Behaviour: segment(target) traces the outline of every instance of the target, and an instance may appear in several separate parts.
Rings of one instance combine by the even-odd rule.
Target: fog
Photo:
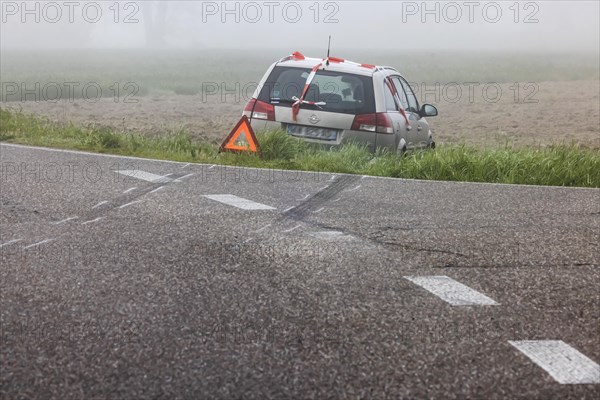
[[[333,48],[344,49],[401,50],[463,50],[570,51],[599,53],[599,1],[584,1],[489,2],[461,1],[453,2],[369,1],[299,2],[285,1],[228,2],[186,1],[42,1],[1,1],[1,28],[0,45],[2,49],[137,48],[166,49],[287,49],[326,48],[328,35],[332,35]]]

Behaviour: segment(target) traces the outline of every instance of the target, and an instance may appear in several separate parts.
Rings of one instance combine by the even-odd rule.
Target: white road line
[[[181,182],[182,180],[194,175],[194,173],[189,173],[191,174],[188,174],[182,177],[175,179],[174,183],[175,182]]]
[[[332,175],[330,179],[329,180],[329,181],[333,181],[337,176],[338,175]]]
[[[2,247],[10,245],[21,241],[23,239],[16,239],[9,241],[2,244],[0,244],[0,248],[2,248]]]
[[[137,189],[137,187],[134,187],[130,188],[124,191],[123,194],[124,194],[128,193]]]
[[[600,366],[592,360],[577,350],[561,340],[526,340],[524,341],[509,341],[510,344],[516,348],[552,376],[554,380],[561,384],[596,384],[600,383]]]
[[[353,240],[354,238],[353,236],[342,233],[344,232],[336,231],[321,231],[319,232],[314,232],[309,234],[309,235],[319,239],[326,240],[339,241],[337,240],[346,241]]]
[[[75,217],[71,217],[60,221],[54,222],[53,221],[52,225],[59,225],[78,218],[76,215]]]
[[[368,177],[367,175],[363,175],[361,178],[361,180],[362,180]]]
[[[245,239],[244,243],[247,243],[253,240],[253,238],[250,238],[246,240]]]
[[[189,163],[186,164],[182,166],[181,165],[181,169],[185,168],[191,164]]]
[[[55,239],[48,239],[41,241],[27,246],[22,249],[28,249],[37,246],[47,243],[51,242]]]
[[[337,202],[341,200],[341,196],[340,198],[338,198],[334,200],[331,201],[333,202]]]
[[[307,194],[305,197],[297,201],[303,201],[307,199],[310,195],[311,194]]]
[[[270,224],[269,224],[253,232],[257,233],[262,231],[266,229],[272,225]]]
[[[161,186],[147,193],[149,194],[154,193],[163,189],[164,187],[165,186]]]
[[[293,209],[295,207],[290,207],[288,208],[283,211],[284,213]]]
[[[323,207],[313,212],[314,213],[319,213],[325,209],[325,207]]]
[[[118,170],[117,173],[127,176],[133,177],[142,180],[154,183],[167,183],[172,181],[173,179],[167,177],[172,174],[168,174],[163,176],[150,173],[145,171],[139,170]]]
[[[100,217],[96,218],[94,220],[90,220],[82,223],[82,225],[85,225],[97,222],[103,219],[105,217]]]
[[[137,203],[141,203],[142,201],[140,200],[136,200],[138,201],[135,201],[128,203],[125,204],[120,206],[119,209],[122,209],[129,206]]]
[[[282,232],[288,233],[293,231],[296,230],[302,226],[300,225],[298,225],[290,229],[286,230],[285,230]]]
[[[95,209],[103,205],[108,203],[108,201],[103,201],[93,206],[92,209]]]
[[[467,305],[498,305],[495,301],[481,293],[470,288],[462,283],[458,282],[447,276],[404,276],[404,278],[422,287],[450,304],[458,306]]]
[[[273,210],[276,208],[263,204],[259,203],[243,198],[233,195],[227,194],[222,195],[204,195],[206,198],[245,210]]]
[[[346,192],[351,192],[359,189],[362,185],[360,185],[356,186],[356,187],[352,189],[346,190]]]
[[[209,170],[214,168],[216,165],[214,164],[212,165],[208,168]]]

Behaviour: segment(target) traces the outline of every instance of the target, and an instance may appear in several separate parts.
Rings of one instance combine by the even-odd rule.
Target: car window
[[[393,78],[392,76],[392,81],[397,91],[400,102],[403,109],[405,109],[405,110],[409,108],[409,104],[403,87],[398,76],[394,76]]]
[[[290,100],[294,97],[300,97],[303,88],[309,73],[300,69],[287,69],[281,73],[276,83],[271,91],[271,97],[274,98],[288,99]]]
[[[320,106],[303,104],[302,108],[334,112],[354,114],[365,114],[375,112],[375,105],[372,81],[371,77],[327,70],[319,70],[313,79],[304,100],[316,102],[322,102],[326,104]],[[259,100],[285,107],[291,107],[294,97],[299,98],[305,85],[306,80],[310,73],[310,69],[278,66],[274,68],[259,95]]]
[[[418,103],[415,95],[412,89],[408,83],[404,78],[400,78],[402,86],[403,86],[405,94],[406,94],[408,102],[408,106],[407,110],[416,113],[418,113],[419,109]]]

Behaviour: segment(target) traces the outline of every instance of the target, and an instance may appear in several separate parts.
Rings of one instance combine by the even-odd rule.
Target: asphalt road
[[[600,190],[417,181],[315,173],[288,172],[156,161],[1,145],[0,392],[0,398],[111,399],[166,398],[282,398],[396,398],[521,398],[600,398]]]

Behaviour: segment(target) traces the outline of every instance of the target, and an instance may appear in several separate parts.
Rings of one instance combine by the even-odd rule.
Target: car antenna
[[[328,46],[327,55],[326,66],[329,66],[330,49],[331,41],[331,35],[329,35],[329,39]]]

